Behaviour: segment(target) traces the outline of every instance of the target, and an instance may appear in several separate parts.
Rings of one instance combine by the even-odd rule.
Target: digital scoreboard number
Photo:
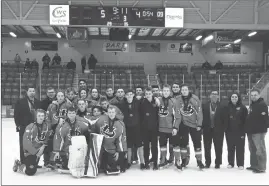
[[[129,14],[131,22],[130,20],[129,26],[145,26],[160,27],[164,27],[165,25],[165,9],[163,8],[131,8],[130,15]]]
[[[100,21],[102,25],[113,26],[129,26],[128,21],[128,13],[129,9],[128,8],[116,7],[97,7],[99,15],[96,16],[99,17],[100,17],[101,21]],[[96,20],[98,20],[97,18]],[[98,26],[98,23],[97,24]]]
[[[119,7],[98,7],[84,6],[70,5],[70,25],[90,25],[123,26],[127,27],[128,26],[132,26],[165,27],[165,8],[153,8]]]

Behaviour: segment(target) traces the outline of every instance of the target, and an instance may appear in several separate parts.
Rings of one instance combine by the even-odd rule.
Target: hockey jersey
[[[179,125],[181,121],[181,116],[179,112],[174,112],[177,110],[179,110],[179,108],[176,108],[175,99],[174,99],[170,97],[166,98],[163,97],[159,98],[160,104],[158,113],[159,119],[159,132],[172,133],[172,131],[174,128],[178,130],[179,129]]]
[[[107,152],[111,153],[127,151],[126,134],[124,123],[116,118],[113,120],[111,120],[107,115],[103,115],[96,121],[95,126],[95,133],[96,133],[104,135],[103,146],[103,147]]]
[[[176,107],[180,109],[175,112],[180,112],[182,119],[182,123],[187,126],[194,128],[198,127],[202,127],[203,116],[202,112],[201,103],[199,99],[196,95],[190,93],[186,99],[187,100],[184,100],[183,96],[179,96],[176,100]],[[188,102],[184,104],[184,101],[187,101]]]
[[[35,155],[43,144],[47,144],[51,131],[50,126],[48,123],[44,122],[41,126],[35,122],[30,124],[26,127],[23,137],[23,148],[25,156],[31,155]]]
[[[65,120],[67,113],[67,109],[73,105],[68,102],[65,101],[63,102],[62,103],[58,105],[53,103],[48,107],[48,120],[49,124],[54,125],[56,125],[58,122],[59,118],[63,117]]]
[[[59,125],[57,126],[53,140],[53,151],[58,152],[68,152],[68,149],[71,144],[71,137],[74,136],[83,136],[81,135],[87,136],[88,132],[88,123],[84,121],[76,116],[75,122],[71,124],[71,123],[68,118],[65,123],[61,126]]]

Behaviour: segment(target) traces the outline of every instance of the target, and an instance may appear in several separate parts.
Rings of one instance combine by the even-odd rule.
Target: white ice
[[[238,170],[237,167],[232,169],[227,169],[227,150],[226,143],[224,143],[223,156],[223,164],[219,170],[214,169],[214,164],[211,165],[212,167],[203,171],[198,170],[191,142],[191,161],[187,168],[182,173],[175,170],[174,165],[168,169],[155,171],[151,170],[145,171],[141,171],[137,165],[132,167],[127,172],[117,176],[108,176],[101,174],[96,179],[88,178],[76,179],[70,175],[66,175],[53,172],[47,172],[43,169],[39,169],[35,176],[28,176],[18,173],[14,173],[12,169],[14,160],[19,157],[19,138],[18,133],[16,133],[14,121],[15,120],[6,118],[2,120],[2,185],[53,185],[92,185],[103,184],[110,185],[115,184],[119,185],[128,184],[149,184],[153,185],[156,184],[172,185],[170,184],[183,185],[196,184],[203,185],[222,184],[220,185],[233,184],[248,185],[269,184],[269,172],[262,174],[255,174],[247,170]],[[249,153],[247,141],[246,140],[245,157],[245,167],[249,166]],[[266,141],[267,148],[269,148],[269,137],[267,134]],[[212,148],[212,162],[214,162],[214,154]],[[268,151],[267,156],[269,160],[269,153]],[[39,164],[43,164],[42,160]]]

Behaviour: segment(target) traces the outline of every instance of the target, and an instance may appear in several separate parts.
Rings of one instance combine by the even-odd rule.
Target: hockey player
[[[86,116],[91,115],[91,109],[87,108],[86,101],[83,99],[78,99],[77,103],[78,107],[77,114],[78,116],[84,118]]]
[[[93,88],[91,91],[90,100],[89,98],[89,103],[88,107],[90,108],[97,105],[100,105],[100,98],[102,98],[102,96],[101,96],[96,88]]]
[[[25,132],[23,136],[23,148],[25,156],[25,161],[23,165],[19,160],[15,160],[14,166],[13,167],[13,171],[16,172],[18,171],[27,175],[30,176],[34,175],[36,173],[38,164],[40,158],[43,154],[47,147],[47,143],[51,132],[49,125],[45,120],[46,116],[46,112],[45,111],[41,109],[37,109],[36,114],[36,120],[35,122],[30,124],[26,127]]]
[[[159,101],[158,99],[153,97],[153,93],[151,88],[150,87],[145,89],[145,95],[146,99],[143,99],[141,103],[141,110],[140,108],[141,114],[141,122],[142,136],[144,148],[144,153],[145,165],[146,169],[149,169],[149,154],[150,142],[151,144],[151,149],[153,165],[153,170],[157,170],[158,168],[158,139],[158,109],[157,100]]]
[[[105,96],[107,99],[109,101],[113,99],[115,97],[113,88],[112,87],[108,87],[106,90],[106,94],[105,92],[106,95]]]
[[[125,93],[123,89],[122,88],[118,88],[120,89],[117,89],[116,94],[116,96],[108,102],[112,105],[118,106],[118,104],[122,103],[124,98]]]
[[[95,125],[96,125],[96,133],[104,135],[103,145],[102,162],[102,167],[108,175],[111,174],[118,174],[121,172],[125,172],[124,161],[125,152],[127,151],[126,137],[124,123],[118,119],[116,117],[116,112],[115,107],[109,107],[108,110],[108,116],[106,115],[102,115],[98,120]],[[120,164],[120,170],[116,167]]]
[[[201,169],[205,168],[202,162],[201,138],[201,130],[203,117],[202,112],[201,103],[197,96],[196,96],[189,92],[189,89],[187,85],[183,84],[181,87],[181,91],[182,95],[176,100],[176,104],[178,104],[178,105],[182,119],[179,129],[181,142],[180,141],[182,162],[181,167],[186,167],[187,157],[187,147],[189,139],[189,135],[190,133],[194,146],[195,154],[197,161],[198,167]]]
[[[172,85],[172,93],[173,93],[172,97],[176,99],[180,97],[181,94],[180,89],[180,84],[178,82],[174,82]],[[187,150],[187,154],[186,165],[190,164],[189,163],[190,155],[190,150],[189,143],[188,141]],[[171,155],[171,148],[173,147],[169,147],[169,151]],[[172,156],[174,155],[170,156],[170,160],[175,158]]]
[[[53,101],[51,105],[49,106],[48,111],[49,112],[48,117],[48,121],[52,126],[53,131],[55,131],[56,128],[60,118],[66,118],[67,110],[67,109],[73,105],[66,101],[65,96],[63,91],[59,90],[56,95],[56,101]]]
[[[158,85],[152,85],[153,96],[158,97],[160,97],[160,90]]]
[[[116,118],[122,121],[123,121],[123,119],[124,117],[122,112],[117,106],[109,104],[109,101],[104,97],[103,96],[100,100],[100,102],[102,109],[104,113],[104,114],[108,115],[108,108],[110,107],[114,107],[116,111]]]
[[[44,153],[44,158],[45,166],[49,166],[50,167],[52,165],[49,165],[51,153],[53,149],[53,138],[56,128],[59,123],[63,123],[66,117],[67,109],[73,105],[66,101],[63,91],[59,90],[56,95],[56,100],[51,103],[53,104],[50,104],[47,111],[48,115],[48,122],[51,126],[53,132],[51,136],[50,137],[48,144],[48,148],[49,150]]]
[[[170,98],[171,89],[170,85],[164,85],[163,88],[163,97],[159,98],[160,102],[159,111],[159,137],[160,135],[159,141],[161,153],[161,161],[159,165],[159,168],[163,168],[167,166],[168,164],[172,164],[174,160],[173,156],[175,153],[175,164],[178,169],[181,169],[179,162],[180,162],[180,150],[179,141],[180,141],[178,132],[180,121],[181,123],[181,116],[177,107],[176,109],[175,101],[171,96]],[[170,157],[168,161],[166,160],[167,152],[167,141],[169,138],[169,147],[172,146],[173,148],[174,153],[170,154]]]
[[[125,93],[126,98],[123,103],[119,105],[120,110],[123,112],[124,116],[124,122],[126,129],[127,144],[128,152],[127,158],[128,158],[128,167],[129,169],[132,163],[132,154],[133,154],[132,150],[134,147],[139,150],[138,151],[139,156],[140,160],[140,169],[143,170],[145,169],[144,154],[142,142],[141,127],[140,112],[140,108],[141,100],[139,100],[135,99],[134,95],[133,90],[127,90],[126,95]]]
[[[86,137],[88,134],[88,123],[84,122],[80,120],[76,116],[76,109],[73,107],[69,107],[67,110],[67,119],[66,119],[64,124],[59,124],[56,129],[53,141],[53,154],[51,158],[52,161],[56,162],[56,160],[61,160],[61,162],[60,169],[67,170],[68,170],[68,157],[69,149],[68,149],[71,144],[71,137],[74,136],[80,136],[84,135]],[[54,168],[56,167],[51,167]]]
[[[66,101],[72,105],[72,106],[76,107],[77,100],[76,97],[74,88],[70,87],[66,89],[65,93]]]

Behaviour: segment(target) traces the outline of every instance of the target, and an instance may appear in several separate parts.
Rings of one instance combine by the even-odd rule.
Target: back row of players
[[[180,85],[175,82],[172,86],[172,94],[170,85],[164,85],[161,95],[157,86],[150,88],[135,87],[137,91],[118,89],[114,98],[112,88],[107,89],[106,96],[100,96],[97,89],[93,89],[88,97],[88,89],[82,85],[76,97],[74,88],[69,88],[64,92],[59,90],[54,101],[53,89],[48,89],[48,95],[51,99],[44,100],[42,105],[43,109],[36,109],[36,121],[26,127],[23,139],[23,148],[25,155],[24,163],[16,160],[13,168],[15,172],[19,171],[31,175],[36,173],[40,156],[44,155],[44,166],[51,169],[59,169],[68,170],[69,148],[72,136],[79,136],[83,135],[89,140],[89,133],[103,134],[104,138],[99,168],[110,174],[124,172],[132,166],[132,156],[137,153],[139,157],[141,170],[150,169],[150,163],[153,162],[153,170],[162,169],[174,163],[175,167],[180,170],[188,165],[190,156],[189,141],[189,133],[193,143],[197,165],[200,169],[211,167],[211,151],[212,139],[214,142],[216,158],[215,163],[215,168],[219,168],[222,163],[222,152],[224,131],[227,139],[229,168],[234,167],[234,157],[236,148],[237,167],[242,170],[244,166],[245,134],[252,126],[246,122],[248,111],[242,103],[238,92],[231,95],[228,111],[226,106],[221,106],[218,100],[218,91],[212,91],[208,103],[202,105],[197,96],[189,92],[188,85]],[[205,152],[206,166],[202,163],[202,128]],[[158,161],[158,139],[160,147],[160,161]],[[151,150],[152,159],[149,159]],[[167,161],[168,150],[170,155]],[[267,116],[269,111],[266,109]]]

